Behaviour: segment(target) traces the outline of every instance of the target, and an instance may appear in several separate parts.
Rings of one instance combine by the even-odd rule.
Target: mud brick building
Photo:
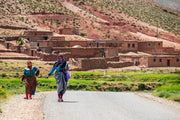
[[[138,51],[148,53],[150,54],[155,53],[162,53],[163,51],[163,45],[162,41],[142,41],[138,42]]]
[[[30,41],[31,42],[36,42],[38,40],[48,40],[52,35],[53,37],[53,32],[49,31],[42,31],[30,30],[28,31],[24,31],[23,37]]]
[[[131,52],[137,52],[138,48],[138,42],[136,41],[128,41],[112,40],[98,40],[94,41],[88,41],[87,43],[87,47],[91,47],[93,48],[98,47],[96,48],[107,47],[114,47],[118,48],[118,51],[122,53]]]
[[[147,67],[180,67],[180,55],[157,55],[159,56],[155,55],[151,55],[153,56],[148,56],[140,58],[140,61],[141,65],[145,65]]]
[[[138,50],[139,45],[138,47],[138,41],[122,41],[122,44],[120,48],[119,47],[119,52],[123,53],[130,52],[135,52],[135,54]]]
[[[29,42],[32,48],[32,49],[36,49],[37,45],[38,47],[37,40],[48,40],[52,35],[53,37],[53,33],[49,31],[41,31],[31,30],[29,31],[25,31],[23,35],[23,38],[27,39]]]
[[[176,51],[173,47],[163,47],[163,41],[138,41],[130,40],[132,41],[114,40],[66,40],[65,36],[61,35],[57,36],[53,36],[53,32],[47,31],[27,30],[29,31],[25,31],[22,37],[26,38],[29,41],[30,47],[22,46],[22,47],[12,44],[11,41],[3,41],[3,45],[7,47],[5,48],[11,49],[17,52],[21,52],[27,54],[31,56],[36,56],[42,60],[47,61],[55,61],[57,58],[57,54],[59,53],[63,54],[66,60],[69,60],[70,63],[76,66],[81,70],[98,69],[105,69],[109,67],[115,68],[119,68],[124,67],[136,65],[150,67],[180,67],[180,52]],[[61,34],[74,34],[73,27],[72,29],[68,28],[66,28],[57,31]],[[17,39],[18,37],[14,38],[7,38],[10,40]]]

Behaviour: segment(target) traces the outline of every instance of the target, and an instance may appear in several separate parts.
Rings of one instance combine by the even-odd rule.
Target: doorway
[[[100,57],[103,57],[103,53],[104,52],[100,51]]]
[[[170,60],[167,60],[167,66],[170,66]]]
[[[7,49],[9,49],[9,43],[7,43]]]
[[[31,52],[31,56],[34,56],[33,51],[32,49]]]

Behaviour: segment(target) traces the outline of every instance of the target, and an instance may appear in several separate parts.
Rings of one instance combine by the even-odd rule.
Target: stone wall
[[[107,61],[111,61],[118,62],[120,60],[118,56],[117,57],[105,58]]]
[[[135,55],[121,55],[119,56],[121,61],[131,62],[135,63],[133,64],[137,66],[140,65],[140,58],[144,57],[143,56]]]
[[[121,68],[131,66],[135,65],[134,64],[133,62],[124,62],[120,61],[122,62],[107,62],[108,67],[117,68]]]
[[[41,31],[31,30],[27,30],[29,31],[24,31],[24,32],[23,36],[30,37],[40,36],[38,37],[42,36],[40,37],[48,36],[52,36],[53,34],[53,32],[49,31]]]
[[[87,41],[87,47],[96,48],[101,48],[114,47],[122,47],[122,41],[112,40],[94,40],[92,41]]]
[[[84,70],[99,69],[107,69],[109,67],[116,68],[120,68],[125,67],[132,66],[135,64],[132,62],[119,62],[119,58],[117,57],[113,57],[115,58],[71,58],[69,62],[71,64],[76,66],[76,68],[77,66],[79,70]]]
[[[138,51],[148,53],[150,54],[155,53],[162,53],[163,51],[163,42],[161,41],[140,41],[142,42],[138,42]]]
[[[47,41],[43,40],[39,40],[37,41],[39,45],[39,47],[72,47],[76,45],[81,45],[79,46],[86,47],[87,46],[87,42],[85,41],[69,41],[59,40],[61,41],[52,39],[50,40],[45,40]]]
[[[116,48],[105,48],[104,53],[105,55],[103,56],[108,58],[109,57],[114,57],[118,56],[119,50],[118,52],[118,48],[114,47]]]
[[[73,58],[87,58],[96,57],[100,57],[101,53],[103,54],[104,53],[104,49],[102,48],[71,48],[71,54]]]
[[[5,37],[6,42],[7,41],[11,41],[18,40],[18,38],[21,36],[16,36],[12,37]]]
[[[50,40],[53,41],[65,41],[65,36],[52,36]]]
[[[82,59],[81,62],[81,69],[83,70],[98,69],[104,69],[108,68],[107,61],[105,59],[101,58],[90,58],[88,59]]]
[[[28,30],[30,28],[24,27],[15,26],[11,26],[5,25],[7,26],[1,25],[0,24],[0,28],[7,29],[19,30],[20,29]]]
[[[140,58],[139,61],[141,67],[148,67],[148,57],[146,56],[144,56]]]
[[[69,42],[70,46],[68,47],[72,47],[76,45],[80,45],[82,47],[87,47],[87,41],[66,41]]]
[[[163,47],[163,53],[168,53],[173,54],[178,53],[180,52],[174,51],[176,50],[172,47]]]
[[[3,45],[8,49],[10,49],[17,52],[20,52],[20,46],[14,44],[10,42],[5,42]]]

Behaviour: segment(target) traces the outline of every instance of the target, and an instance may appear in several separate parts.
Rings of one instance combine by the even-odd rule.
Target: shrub
[[[6,77],[7,76],[6,73],[2,73],[2,77]]]
[[[145,90],[146,89],[146,85],[144,84],[139,84],[138,86],[138,90]]]
[[[133,23],[130,25],[136,27],[136,25],[137,24]]]
[[[172,95],[170,98],[175,101],[180,102],[180,94],[176,95]]]
[[[83,36],[87,36],[87,34],[85,33],[80,33],[80,36],[85,37]]]
[[[17,74],[13,77],[19,77],[19,73],[15,73]]]
[[[24,43],[21,37],[20,37],[16,40],[16,44],[17,42],[19,46],[23,45]]]
[[[6,98],[7,96],[7,94],[5,90],[0,87],[0,98]]]
[[[165,91],[161,91],[163,92],[160,92],[158,96],[161,97],[165,97],[166,98],[170,97],[170,93]]]

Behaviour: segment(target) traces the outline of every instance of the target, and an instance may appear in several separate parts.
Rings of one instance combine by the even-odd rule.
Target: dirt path
[[[37,93],[34,97],[33,95],[33,99],[29,100],[27,100],[23,99],[25,95],[18,95],[14,97],[12,97],[6,102],[2,105],[2,109],[3,113],[1,114],[0,115],[0,120],[43,120],[43,113],[42,111],[43,107],[42,107],[44,100],[45,97],[48,92],[40,92],[42,93]]]
[[[102,22],[108,23],[109,22],[98,17],[91,14],[90,13],[83,10],[78,7],[77,7],[74,5],[70,3],[65,1],[65,2],[62,3],[62,5],[71,11],[80,15],[85,18],[88,17],[90,17],[97,20],[97,21]]]

